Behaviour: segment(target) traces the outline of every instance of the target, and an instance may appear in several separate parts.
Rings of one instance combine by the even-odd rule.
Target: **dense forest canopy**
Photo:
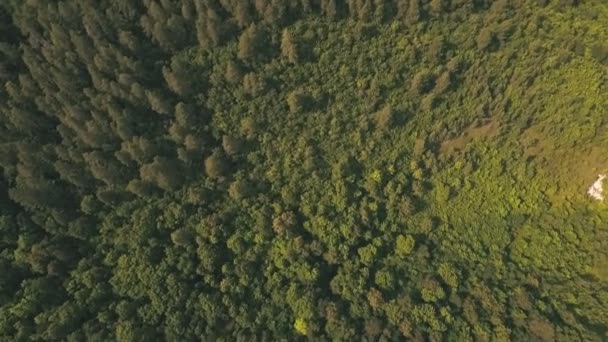
[[[604,341],[608,339],[608,206],[587,196],[586,190],[608,166],[608,2],[601,0],[43,0],[0,0],[0,337],[4,341],[54,340],[71,341],[269,341],[315,340],[391,341]]]

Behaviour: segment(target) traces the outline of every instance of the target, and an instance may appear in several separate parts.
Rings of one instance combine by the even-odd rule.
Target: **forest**
[[[608,203],[591,199],[586,192],[599,174],[608,172],[608,2],[601,0],[0,0],[0,341],[608,341]]]

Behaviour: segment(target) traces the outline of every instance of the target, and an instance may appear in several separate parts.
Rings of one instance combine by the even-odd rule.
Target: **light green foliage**
[[[308,324],[305,320],[301,318],[297,318],[294,323],[294,327],[297,332],[302,335],[307,335],[308,333]]]
[[[412,253],[413,250],[415,245],[415,241],[412,236],[408,235],[405,236],[401,234],[397,236],[395,243],[395,254],[401,256],[406,256]]]
[[[438,203],[440,204],[444,204],[448,202],[450,195],[450,188],[447,184],[439,183],[441,184],[437,184],[434,190],[435,192],[435,197]]]
[[[451,265],[447,263],[442,263],[439,267],[438,272],[441,277],[445,283],[449,285],[452,289],[456,289],[458,286],[458,276],[452,265]]]
[[[376,255],[377,249],[374,245],[369,245],[358,249],[358,253],[361,260],[364,264],[368,265],[372,263]]]
[[[422,285],[421,294],[422,299],[426,302],[436,302],[442,299],[446,296],[444,289],[440,285],[439,283],[431,279],[429,280],[425,280]]]
[[[379,271],[375,273],[375,284],[379,286],[380,288],[385,289],[391,289],[394,285],[394,279],[392,274],[386,271],[382,270]]]

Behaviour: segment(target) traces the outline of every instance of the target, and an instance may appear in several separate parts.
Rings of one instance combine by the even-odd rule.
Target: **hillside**
[[[282,0],[9,1],[0,4],[0,271],[0,340],[135,341],[413,340],[418,341],[600,341],[608,339],[608,206],[587,196],[587,190],[608,165],[608,5],[603,0]]]

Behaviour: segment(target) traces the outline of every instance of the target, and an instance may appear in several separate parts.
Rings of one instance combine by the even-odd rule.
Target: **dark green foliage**
[[[14,188],[10,189],[9,194],[12,200],[26,207],[38,208],[60,208],[69,204],[69,194],[65,192],[64,188],[48,182],[30,180],[30,184],[19,185]]]
[[[586,188],[608,167],[606,126],[608,14],[604,1],[416,0],[272,0],[16,1],[0,1],[0,307],[0,341],[330,341],[603,341],[608,337],[607,206],[585,196]]]
[[[605,45],[597,44],[593,45],[591,49],[591,53],[592,57],[599,61],[601,63],[608,65],[608,43],[604,44]]]
[[[111,156],[95,151],[83,155],[83,158],[86,162],[92,175],[99,180],[110,186],[116,186],[118,187],[126,185],[129,179],[129,172]]]
[[[234,156],[238,154],[241,148],[241,141],[237,138],[232,136],[224,135],[222,139],[222,146],[225,152],[230,156]]]

